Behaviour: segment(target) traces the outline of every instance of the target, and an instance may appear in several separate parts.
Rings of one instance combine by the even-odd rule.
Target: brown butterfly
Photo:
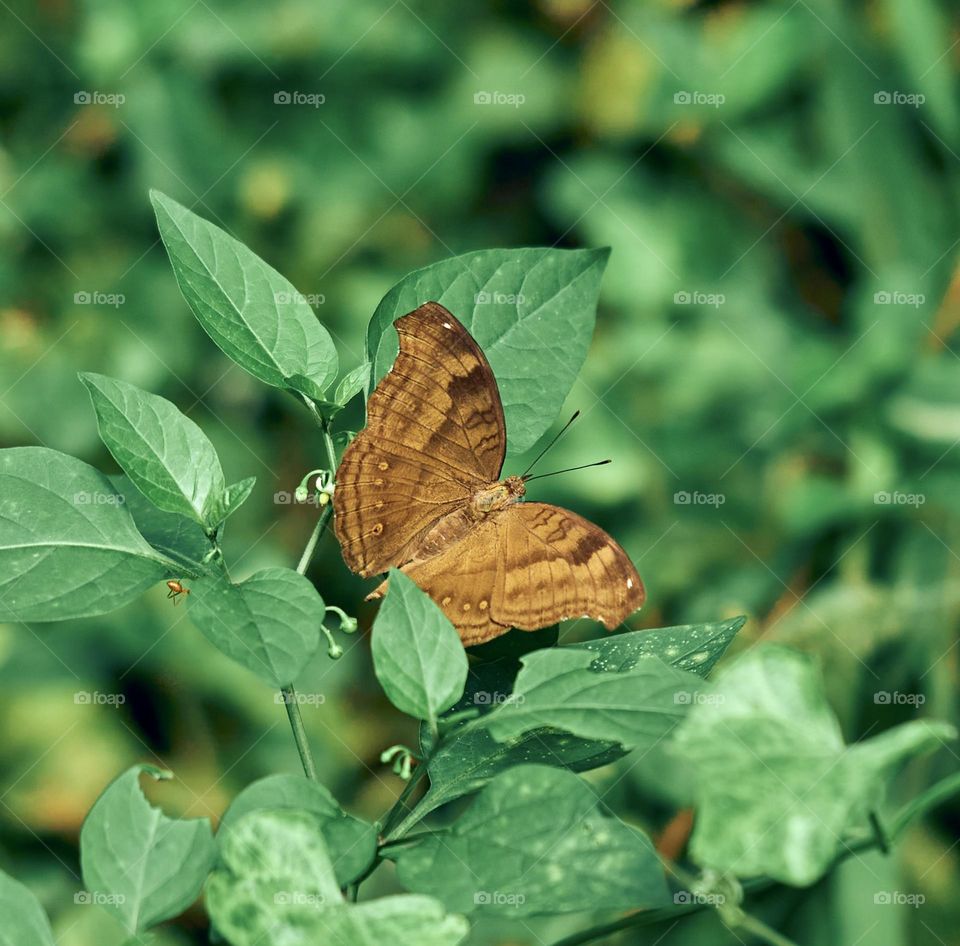
[[[639,575],[623,549],[604,531],[572,512],[546,503],[524,502],[526,476],[500,477],[506,446],[506,429],[498,387],[483,351],[459,321],[442,305],[430,301],[394,322],[401,343],[398,358],[367,401],[367,425],[346,450],[337,474],[334,502],[336,531],[347,567],[365,577],[399,567],[435,600],[456,627],[464,645],[483,643],[515,627],[531,631],[580,614],[597,620],[611,630],[642,605],[645,593]],[[369,597],[380,598],[387,588],[384,582]]]

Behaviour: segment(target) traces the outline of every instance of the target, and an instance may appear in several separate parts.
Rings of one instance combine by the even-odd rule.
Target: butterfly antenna
[[[528,467],[526,471],[521,475],[521,479],[525,481],[529,478],[529,473],[543,457],[553,446],[579,416],[581,412],[577,410],[563,427],[554,437],[533,461]]]
[[[608,464],[612,462],[609,458],[604,460],[560,470],[534,476],[523,476],[524,481],[527,482],[537,479],[555,475],[562,473],[571,472]]]

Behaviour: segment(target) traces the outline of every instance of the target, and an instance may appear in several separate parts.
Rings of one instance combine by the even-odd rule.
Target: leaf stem
[[[311,561],[320,538],[330,518],[332,511],[332,507],[329,503],[323,509],[315,525],[312,533],[302,554],[296,570],[299,574],[304,575]]]
[[[290,725],[306,777],[313,781],[318,781],[314,760],[310,749],[302,719],[296,692],[292,684],[281,689]]]
[[[406,804],[427,768],[426,761],[422,761],[414,770],[410,778],[399,796],[384,818],[382,833],[385,839],[393,829]]]

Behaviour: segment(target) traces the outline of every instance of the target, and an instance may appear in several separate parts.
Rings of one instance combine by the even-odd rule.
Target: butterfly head
[[[525,479],[521,476],[513,475],[506,478],[502,483],[510,497],[516,500],[522,499],[526,492]]]
[[[520,501],[526,492],[526,488],[523,478],[519,476],[510,476],[502,481],[496,482],[477,491],[472,497],[472,505],[476,515],[483,516],[501,509]]]

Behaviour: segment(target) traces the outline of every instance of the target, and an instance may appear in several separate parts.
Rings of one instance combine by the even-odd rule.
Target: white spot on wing
[[[629,590],[633,587],[633,583],[632,578],[628,578],[626,582],[626,586]]]
[[[448,329],[452,329],[452,324],[448,322],[443,322],[443,327]]]

